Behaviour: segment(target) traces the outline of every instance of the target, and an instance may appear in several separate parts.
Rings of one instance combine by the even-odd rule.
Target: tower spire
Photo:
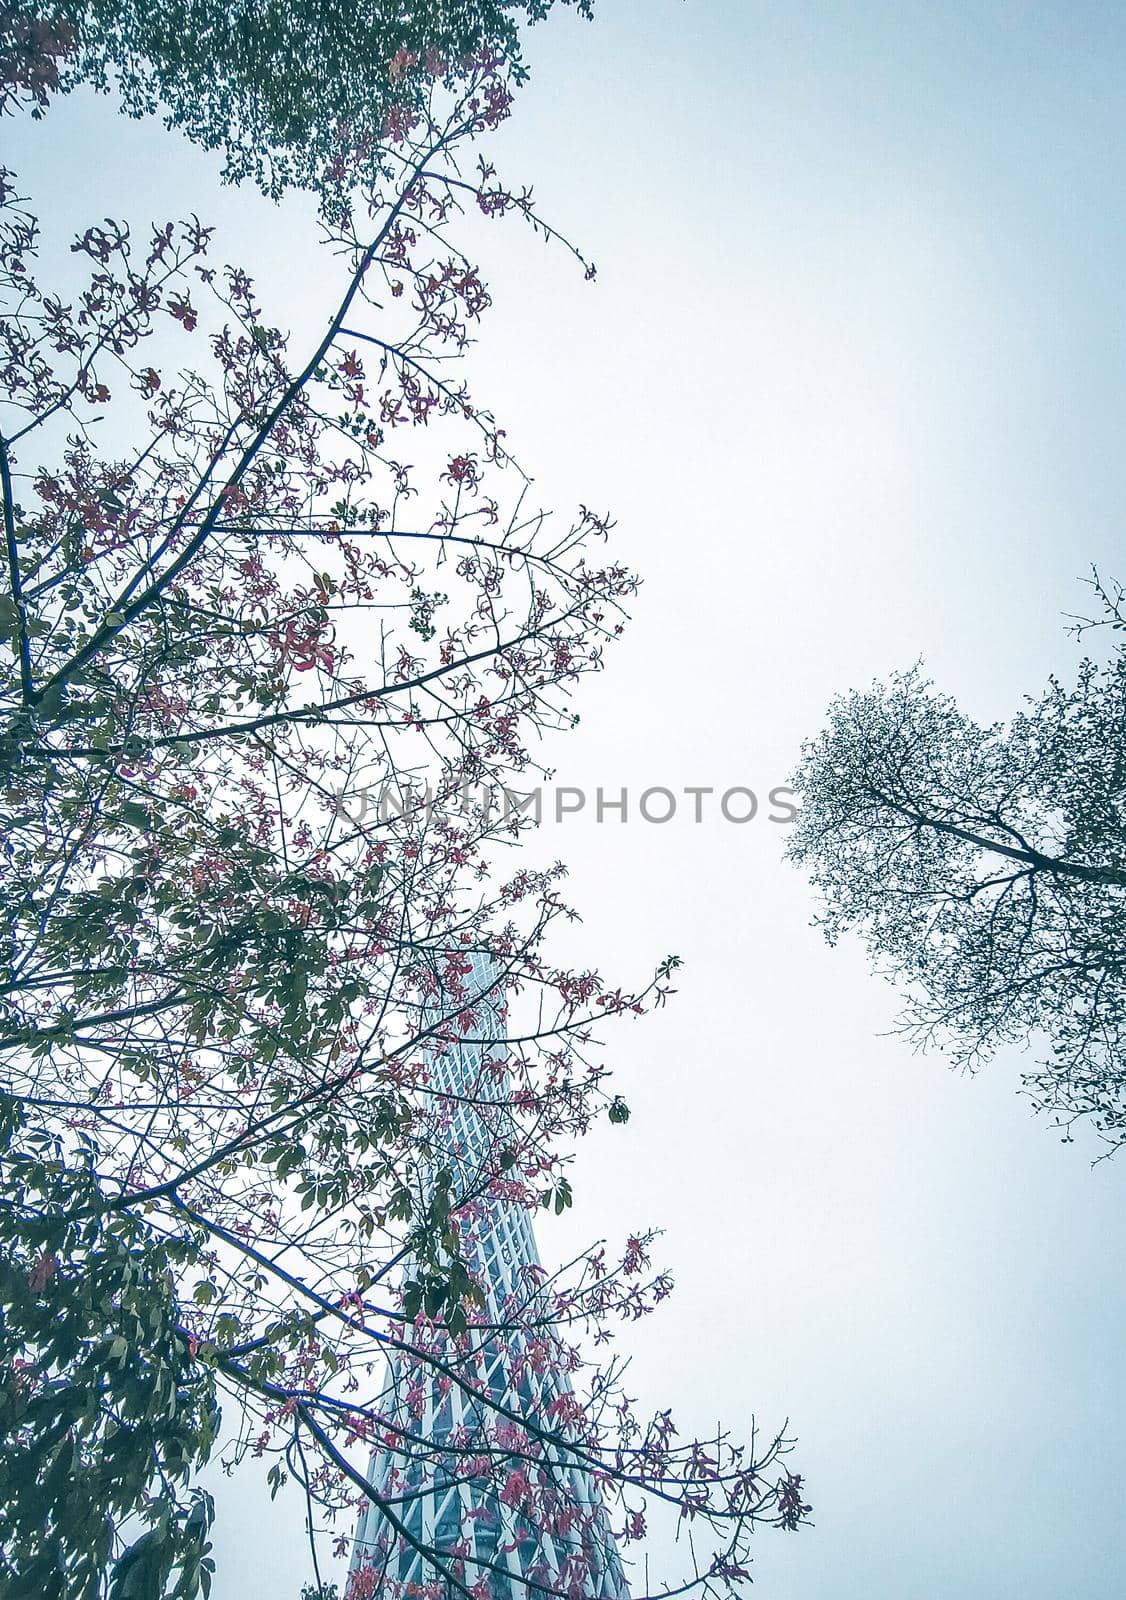
[[[442,1600],[470,1596],[475,1600],[629,1600],[621,1564],[582,1440],[582,1415],[570,1388],[547,1312],[540,1261],[527,1206],[498,1179],[501,1152],[519,1143],[505,1059],[506,1010],[502,971],[491,954],[474,950],[451,962],[423,1019],[436,1036],[428,1051],[430,1110],[437,1126],[433,1158],[421,1178],[426,1202],[443,1186],[455,1197],[460,1250],[483,1300],[464,1333],[454,1337],[446,1327],[416,1324],[413,1350],[391,1355],[380,1413],[384,1429],[372,1452],[367,1478],[379,1498],[366,1504],[358,1524],[346,1600]],[[452,1015],[452,1029],[438,1025]]]

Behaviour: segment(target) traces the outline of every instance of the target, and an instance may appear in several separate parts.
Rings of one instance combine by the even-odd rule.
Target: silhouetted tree
[[[1066,1125],[1087,1116],[1113,1145],[1126,1139],[1126,655],[1117,633],[1123,626],[1123,591],[1103,585],[1095,576],[1103,617],[1078,624],[1079,634],[1099,624],[1112,630],[1112,651],[1105,662],[1084,659],[1070,688],[1053,678],[1043,694],[1007,724],[981,728],[914,670],[833,703],[825,732],[805,746],[795,782],[804,804],[787,846],[790,859],[808,869],[822,902],[820,921],[830,942],[851,929],[862,934],[877,966],[906,990],[903,1029],[918,1043],[945,1042],[959,1065],[972,1066],[1004,1043],[1047,1038],[1051,1056],[1025,1080],[1035,1104]]]

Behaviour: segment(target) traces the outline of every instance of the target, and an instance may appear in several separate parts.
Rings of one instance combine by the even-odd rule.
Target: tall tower
[[[348,1600],[461,1597],[467,1590],[478,1600],[546,1600],[543,1590],[577,1600],[630,1600],[599,1490],[578,1454],[542,1438],[540,1430],[567,1437],[571,1387],[553,1356],[550,1329],[536,1326],[543,1274],[527,1209],[481,1181],[482,1163],[495,1172],[497,1154],[518,1137],[509,1106],[509,1082],[504,1065],[505,1005],[499,970],[489,955],[468,951],[443,982],[440,1007],[423,1017],[426,1026],[452,1014],[465,1021],[466,1037],[453,1044],[435,1044],[428,1055],[430,1108],[438,1126],[433,1163],[421,1180],[432,1189],[444,1170],[452,1175],[454,1193],[476,1195],[461,1226],[462,1252],[484,1295],[480,1328],[470,1327],[467,1350],[436,1336],[433,1365],[393,1354],[379,1412],[386,1427],[372,1454],[368,1474],[385,1508],[368,1503],[360,1517],[349,1577]],[[423,1556],[423,1549],[438,1553],[445,1574]]]

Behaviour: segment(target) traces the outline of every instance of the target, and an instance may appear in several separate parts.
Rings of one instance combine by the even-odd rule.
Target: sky
[[[645,577],[626,639],[580,697],[581,724],[553,753],[558,783],[608,790],[748,786],[761,796],[786,779],[833,695],[923,658],[936,682],[982,722],[1005,718],[1078,655],[1064,628],[1092,561],[1120,577],[1124,504],[1126,20],[1117,4],[728,4],[715,0],[599,0],[593,25],[562,12],[530,37],[531,82],[496,145],[503,172],[533,182],[541,207],[599,263],[596,282],[506,226],[481,245],[496,302],[472,367],[548,504],[613,509],[615,550]],[[753,1574],[762,1600],[1106,1600],[1123,1570],[1126,1170],[1084,1139],[1062,1145],[1016,1096],[1023,1057],[1013,1049],[968,1080],[894,1036],[895,997],[855,945],[824,946],[804,881],[781,859],[786,830],[761,814],[744,826],[684,809],[666,825],[571,817],[528,844],[533,860],[565,856],[583,921],[560,952],[637,982],[669,951],[685,960],[669,1007],[614,1031],[609,1056],[634,1116],[590,1138],[575,1168],[575,1212],[540,1229],[544,1255],[655,1223],[677,1289],[655,1318],[621,1333],[634,1358],[632,1392],[696,1427],[791,1424],[816,1526],[759,1538]],[[151,125],[123,123],[90,97],[76,97],[36,126],[7,124],[4,159],[51,199],[55,218],[193,210],[219,223],[233,254],[255,260],[264,295],[299,329],[323,318],[325,268],[306,209],[217,188],[215,163]],[[219,1485],[216,1600],[295,1599],[308,1567],[298,1503],[263,1506],[257,1476]]]

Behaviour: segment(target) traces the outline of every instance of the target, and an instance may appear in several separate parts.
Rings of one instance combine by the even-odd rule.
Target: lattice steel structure
[[[388,1426],[370,1461],[368,1479],[400,1526],[397,1532],[381,1507],[368,1503],[359,1519],[347,1593],[353,1600],[463,1597],[466,1589],[481,1600],[530,1600],[556,1593],[572,1600],[630,1600],[619,1557],[595,1483],[576,1455],[537,1436],[536,1428],[566,1435],[568,1409],[574,1402],[547,1328],[536,1323],[543,1275],[528,1210],[519,1203],[482,1191],[481,1166],[518,1137],[508,1105],[508,1078],[504,1066],[504,997],[497,966],[481,952],[461,961],[464,995],[445,995],[445,1008],[472,1020],[467,1038],[429,1051],[429,1098],[439,1128],[433,1165],[422,1181],[433,1185],[444,1168],[452,1174],[455,1193],[478,1195],[461,1224],[462,1251],[485,1296],[480,1327],[456,1356],[439,1335],[435,1348],[439,1371],[406,1357],[391,1359],[381,1412]],[[441,1367],[466,1380],[449,1382]]]

